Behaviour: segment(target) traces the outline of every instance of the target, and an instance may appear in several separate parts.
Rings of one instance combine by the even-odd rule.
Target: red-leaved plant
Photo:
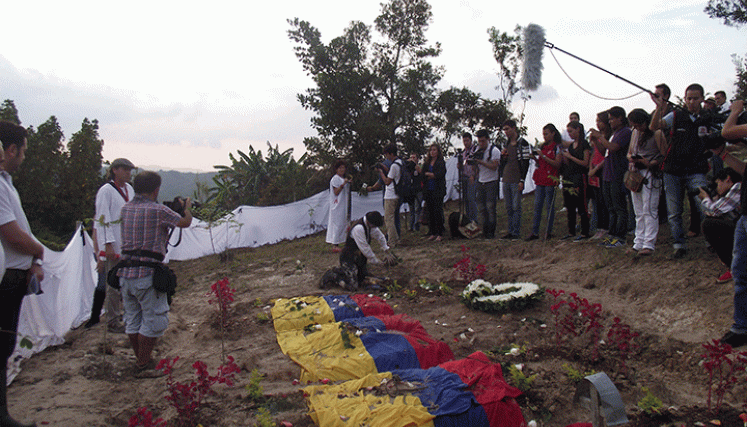
[[[234,296],[235,290],[229,286],[229,282],[227,278],[218,281],[211,286],[211,291],[207,294],[212,297],[207,301],[211,304],[216,303],[218,306],[221,326],[225,328],[229,326],[230,322],[230,316],[231,306],[234,301]]]
[[[548,289],[546,292],[553,296],[555,303],[551,306],[551,310],[554,317],[556,340],[558,346],[561,346],[561,341],[567,337],[576,337],[589,333],[592,344],[592,352],[591,356],[592,360],[597,360],[599,356],[599,350],[600,336],[603,326],[600,322],[602,309],[601,304],[597,303],[591,304],[587,299],[579,297],[576,293],[569,293],[570,299],[565,299],[565,290]]]
[[[178,412],[177,422],[178,426],[192,426],[193,418],[206,396],[214,393],[212,387],[217,383],[232,386],[235,373],[240,372],[240,368],[235,364],[233,356],[227,356],[227,362],[219,367],[216,375],[210,376],[205,363],[201,361],[197,361],[191,366],[195,369],[196,379],[188,383],[181,383],[173,379],[173,367],[180,357],[162,359],[158,365],[157,369],[163,369],[167,376],[167,385],[169,393],[165,398]]]
[[[720,408],[726,393],[730,391],[739,380],[737,377],[737,372],[744,372],[747,365],[747,352],[735,352],[730,345],[722,343],[718,340],[714,339],[709,343],[702,344],[707,353],[700,356],[704,358],[703,365],[707,372],[709,377],[708,390],[708,400],[707,402],[709,410],[718,409]],[[712,399],[715,394],[715,408],[712,407],[713,399]]]
[[[634,350],[638,349],[640,347],[634,341],[639,335],[639,333],[631,331],[630,326],[624,323],[617,317],[615,317],[612,324],[608,330],[607,337],[610,345],[617,349],[618,354],[621,366],[621,372],[628,374],[627,373],[627,368],[626,361]]]
[[[477,279],[482,279],[486,273],[486,269],[485,265],[477,263],[473,263],[471,257],[468,253],[469,248],[464,245],[461,245],[461,250],[463,258],[454,265],[454,267],[460,277],[468,283],[469,283]]]
[[[153,415],[149,409],[142,407],[137,410],[137,414],[131,417],[128,423],[128,427],[166,427],[167,423],[161,418],[153,419]]]

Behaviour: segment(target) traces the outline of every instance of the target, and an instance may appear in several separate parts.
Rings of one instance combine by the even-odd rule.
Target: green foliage
[[[569,364],[565,363],[562,366],[566,373],[568,377],[572,382],[577,383],[584,379],[586,376],[592,375],[597,372],[593,371],[582,372],[582,370],[578,370]]]
[[[255,427],[275,427],[276,425],[272,418],[271,414],[268,409],[264,407],[260,407],[257,412],[256,416],[256,420]]]
[[[0,120],[9,121],[16,124],[20,125],[21,123],[20,119],[18,115],[18,111],[13,101],[8,99],[6,99],[0,106]]]
[[[386,285],[387,292],[391,294],[393,294],[403,289],[403,286],[398,283],[398,280],[394,279],[389,285]]]
[[[488,29],[489,40],[493,48],[493,56],[500,68],[499,77],[499,84],[498,88],[502,91],[503,97],[503,101],[510,104],[514,96],[521,89],[517,81],[521,65],[522,57],[521,27],[517,25],[514,30],[514,35],[502,32],[494,27]]]
[[[252,370],[250,379],[249,384],[245,385],[245,390],[247,391],[249,399],[253,401],[258,401],[264,397],[264,393],[263,388],[260,384],[262,377],[257,368]]]
[[[709,0],[707,5],[704,10],[712,19],[721,19],[725,25],[738,27],[747,23],[747,0]]]
[[[651,417],[656,416],[660,414],[663,408],[663,404],[661,400],[652,394],[648,388],[644,387],[643,386],[642,391],[647,394],[636,404],[647,416]]]
[[[270,320],[268,315],[263,312],[261,312],[256,314],[257,320],[261,323],[266,323]]]
[[[220,172],[213,178],[216,187],[211,188],[208,202],[213,201],[217,207],[227,210],[232,210],[241,205],[260,206],[280,205],[308,197],[326,188],[327,180],[320,171],[309,165],[305,153],[297,162],[292,156],[293,148],[280,152],[278,146],[274,147],[268,143],[268,156],[264,157],[261,150],[255,150],[251,145],[247,154],[239,150],[236,157],[230,152],[229,157],[232,162],[230,166],[220,165],[214,167]]]
[[[527,377],[525,373],[514,365],[508,365],[508,371],[513,385],[524,393],[531,389],[533,381],[537,378],[537,374],[532,375]]]
[[[380,35],[374,43],[370,27],[358,21],[351,22],[341,35],[324,44],[321,40],[321,33],[308,22],[297,19],[290,20],[289,38],[296,44],[294,51],[303,68],[314,82],[314,86],[297,97],[303,107],[315,113],[312,124],[319,136],[303,140],[308,152],[317,164],[330,164],[334,158],[345,158],[365,173],[363,180],[376,179],[371,167],[375,164],[383,146],[389,142],[395,142],[407,152],[424,153],[424,143],[431,135],[432,109],[437,92],[436,86],[443,76],[443,70],[429,62],[441,53],[440,44],[428,45],[425,35],[432,17],[431,7],[426,0],[392,0],[382,5],[381,12],[374,22],[374,27]]]
[[[735,89],[735,99],[745,99],[747,96],[747,59],[738,55],[734,54],[732,56],[732,61],[735,66],[736,74]]]
[[[435,101],[434,108],[435,116],[432,124],[441,131],[446,141],[450,141],[453,136],[458,136],[465,130],[475,131],[479,129],[487,129],[491,134],[498,135],[503,123],[512,116],[507,104],[504,100],[492,100],[484,98],[465,87],[461,88],[452,87],[440,93]]]

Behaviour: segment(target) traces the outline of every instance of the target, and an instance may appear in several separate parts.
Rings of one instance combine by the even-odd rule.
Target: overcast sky
[[[3,41],[0,45],[0,98],[14,100],[24,126],[37,126],[55,114],[68,138],[79,129],[84,117],[99,120],[105,161],[125,156],[141,167],[211,171],[216,164],[229,164],[228,153],[251,146],[266,152],[268,142],[283,149],[293,148],[297,158],[304,150],[302,138],[316,135],[308,122],[312,114],[302,109],[295,96],[312,85],[293,52],[286,20],[297,17],[319,28],[325,42],[341,34],[351,21],[358,20],[371,25],[380,11],[380,0],[343,1],[339,0],[258,2],[234,1],[195,2],[185,1],[134,1],[117,3],[96,1],[26,1],[3,5]],[[465,0],[431,0],[433,20],[427,35],[431,43],[440,42],[444,52],[434,62],[447,69],[441,87],[464,86],[489,98],[498,99],[496,67],[486,30],[493,25],[504,32],[532,22],[545,27],[547,41],[649,89],[664,81],[681,97],[687,84],[699,82],[711,93],[723,89],[732,97],[735,71],[731,55],[747,53],[745,31],[728,27],[702,13],[706,1],[633,0],[616,4],[585,0],[572,2],[542,1],[505,2]],[[646,93],[627,100],[602,100],[634,95],[638,89],[554,50],[554,54],[569,76],[593,96],[572,83],[545,48],[543,84],[525,107],[530,142],[541,135],[541,127],[549,121],[564,128],[570,111],[579,111],[583,124],[593,125],[595,113],[613,106],[654,108]],[[514,111],[519,112],[523,103],[514,101]]]

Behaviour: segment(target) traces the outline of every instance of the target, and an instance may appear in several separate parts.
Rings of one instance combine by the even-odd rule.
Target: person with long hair
[[[657,138],[663,138],[662,131],[652,132],[649,128],[650,116],[643,109],[634,109],[627,116],[633,130],[627,156],[630,170],[637,170],[645,179],[642,189],[637,192],[630,192],[636,220],[635,235],[633,247],[629,249],[629,253],[636,253],[641,256],[653,253],[659,228],[658,213],[658,206],[659,196],[662,185],[661,175],[656,171],[663,157],[658,147]]]
[[[564,182],[563,196],[568,216],[568,233],[563,239],[573,238],[575,243],[589,238],[589,217],[587,199],[587,179],[589,160],[591,156],[591,148],[585,137],[584,127],[580,122],[572,121],[567,124],[567,130],[572,142],[568,148],[561,151],[562,161],[561,172]],[[576,218],[577,212],[580,217],[581,227],[581,235],[574,238],[576,234]]]
[[[532,233],[525,241],[539,240],[542,214],[544,208],[547,212],[547,227],[543,235],[546,241],[551,236],[554,220],[555,211],[554,207],[556,190],[559,180],[558,169],[562,162],[557,156],[557,152],[562,142],[561,134],[552,123],[543,126],[543,136],[544,142],[538,147],[533,156],[536,162],[537,166],[533,174],[533,178],[535,185],[535,194]]]
[[[350,179],[345,177],[346,169],[346,164],[344,160],[337,160],[334,164],[333,169],[335,173],[330,181],[329,188],[330,189],[329,198],[330,203],[328,225],[326,237],[326,242],[333,245],[332,252],[341,252],[339,245],[345,243],[348,223],[347,215]],[[344,188],[348,185],[348,189]]]
[[[422,170],[422,175],[425,181],[423,186],[425,203],[428,215],[429,233],[429,240],[441,241],[444,230],[444,222],[443,199],[446,193],[446,185],[445,181],[446,167],[440,146],[437,144],[432,144],[429,148]]]
[[[590,224],[590,230],[595,232],[591,239],[595,240],[605,238],[608,232],[609,226],[609,213],[608,208],[604,201],[602,193],[601,177],[603,172],[603,166],[607,150],[604,146],[598,143],[592,143],[593,148],[588,177],[589,190],[589,196],[591,201],[592,209]],[[591,129],[590,133],[599,132],[607,139],[610,139],[612,133],[609,124],[609,117],[606,110],[597,114],[596,119],[596,123],[597,129]]]

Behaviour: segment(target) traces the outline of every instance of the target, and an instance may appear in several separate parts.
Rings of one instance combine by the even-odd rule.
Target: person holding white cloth
[[[663,157],[660,148],[664,136],[660,129],[654,133],[648,127],[650,116],[643,109],[634,109],[628,114],[628,119],[633,129],[627,155],[630,170],[638,171],[645,179],[643,187],[639,192],[631,192],[632,201],[635,213],[636,223],[634,245],[628,252],[643,256],[652,254],[655,249],[655,244],[659,229],[658,212],[658,205],[662,182],[659,166]]]

